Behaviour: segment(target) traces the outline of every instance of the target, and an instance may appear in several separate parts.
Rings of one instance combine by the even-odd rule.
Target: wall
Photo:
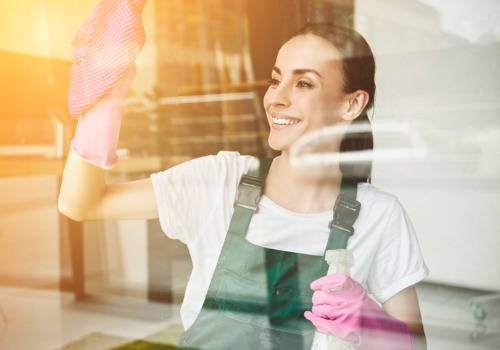
[[[500,291],[500,215],[500,98],[500,31],[495,14],[500,12],[499,2],[485,0],[479,7],[465,0],[453,1],[422,1],[356,0],[356,27],[372,45],[378,62],[377,81],[378,92],[374,120],[376,148],[382,150],[396,147],[403,151],[397,158],[379,152],[374,167],[374,184],[398,195],[414,222],[425,258],[431,272],[428,280],[447,284]]]

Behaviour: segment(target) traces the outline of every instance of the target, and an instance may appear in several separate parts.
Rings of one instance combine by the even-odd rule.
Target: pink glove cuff
[[[121,77],[127,68],[133,65],[145,42],[145,35],[141,17],[146,0],[101,0],[86,21],[78,31],[72,42],[74,49],[72,57],[74,63],[71,69],[68,101],[70,115],[75,116],[84,115],[95,103],[109,92],[111,88]]]
[[[120,79],[112,88],[110,93],[92,107],[84,116],[80,116],[72,144],[72,148],[75,154],[84,161],[102,168],[108,169],[114,166],[117,161],[117,156],[116,154],[124,105],[128,89],[135,76],[136,70],[135,66],[125,71],[123,75]]]
[[[81,159],[96,166],[106,169],[112,168],[116,163],[118,159],[116,152],[118,144],[119,134],[121,122],[121,113],[110,113],[104,116],[94,113],[88,113],[83,117],[79,117],[78,124],[71,145],[73,152]]]

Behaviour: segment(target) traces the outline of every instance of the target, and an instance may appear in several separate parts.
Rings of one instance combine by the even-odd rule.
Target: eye
[[[269,85],[273,87],[277,86],[278,84],[279,86],[280,81],[278,79],[272,78],[268,80]]]
[[[314,85],[307,81],[303,80],[299,80],[296,85],[297,87],[302,88],[310,88],[314,87]]]

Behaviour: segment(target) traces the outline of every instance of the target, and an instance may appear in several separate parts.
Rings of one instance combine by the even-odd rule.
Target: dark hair
[[[373,134],[371,124],[366,111],[374,107],[374,99],[376,90],[375,77],[375,60],[371,48],[361,34],[354,30],[329,23],[308,23],[293,36],[313,34],[329,41],[341,53],[341,65],[344,82],[344,93],[350,93],[359,90],[369,93],[369,100],[366,107],[358,118],[354,119],[344,135],[340,147],[340,152],[367,151],[373,151]],[[370,182],[372,163],[371,156],[367,162],[341,162],[340,166],[343,176],[354,182]]]

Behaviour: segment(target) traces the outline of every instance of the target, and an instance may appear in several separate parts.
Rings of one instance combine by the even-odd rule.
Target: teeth
[[[291,125],[296,124],[300,121],[296,120],[292,120],[284,118],[272,118],[272,120],[274,124],[285,125]]]

